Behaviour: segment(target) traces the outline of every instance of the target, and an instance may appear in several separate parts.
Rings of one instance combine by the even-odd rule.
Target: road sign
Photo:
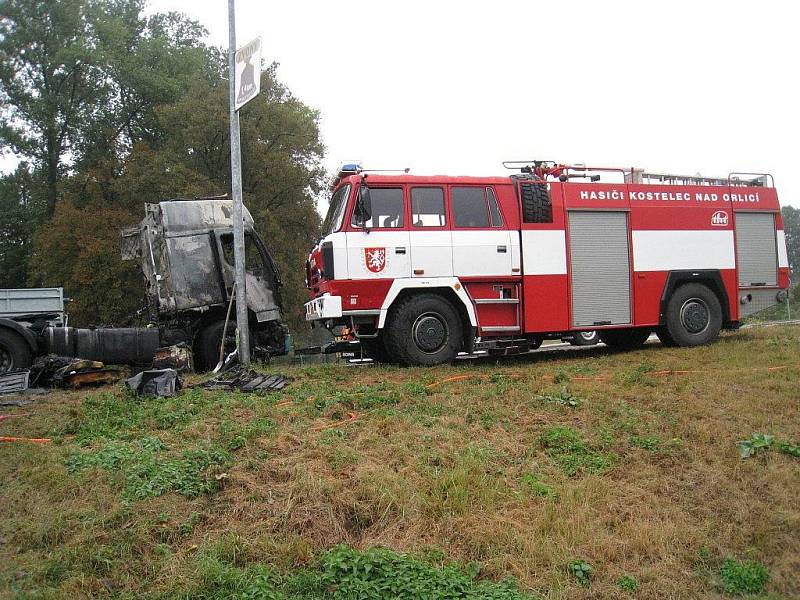
[[[246,103],[258,95],[260,87],[261,53],[261,38],[257,38],[236,51],[235,56],[235,110],[237,111]]]

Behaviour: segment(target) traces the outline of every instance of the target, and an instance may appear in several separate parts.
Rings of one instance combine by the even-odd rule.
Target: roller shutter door
[[[630,287],[630,275],[627,212],[571,211],[569,215],[569,233],[572,297],[572,320],[575,327],[609,324],[631,324]]]
[[[752,213],[736,212],[735,216],[738,272],[739,287],[748,287],[761,285],[768,286],[777,286],[777,252],[775,222],[774,214],[768,213]]]

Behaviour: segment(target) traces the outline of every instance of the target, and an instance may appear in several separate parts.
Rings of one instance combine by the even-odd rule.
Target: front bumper
[[[336,318],[342,317],[342,300],[341,296],[334,296],[326,294],[305,303],[306,320],[311,321]]]

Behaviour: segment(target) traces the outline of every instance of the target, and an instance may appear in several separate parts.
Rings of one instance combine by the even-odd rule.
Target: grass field
[[[612,353],[604,348],[548,352],[514,360],[474,362],[432,369],[325,366],[280,368],[296,379],[285,392],[267,397],[189,390],[174,399],[136,399],[116,387],[50,394],[29,407],[0,409],[3,414],[31,413],[0,422],[0,436],[53,437],[52,444],[6,443],[0,445],[0,597],[36,598],[729,598],[738,595],[785,600],[800,598],[800,449],[800,327],[740,330],[705,348],[669,349],[653,344],[632,353]]]

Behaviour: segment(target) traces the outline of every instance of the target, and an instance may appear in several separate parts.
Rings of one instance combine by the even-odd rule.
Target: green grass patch
[[[498,582],[482,579],[480,565],[473,563],[465,567],[452,563],[433,565],[421,558],[383,548],[376,548],[360,551],[341,544],[322,554],[313,566],[282,573],[261,565],[235,566],[224,558],[213,554],[201,556],[196,565],[197,581],[191,586],[174,590],[161,597],[166,599],[202,598],[206,600],[225,600],[233,598],[275,600],[336,600],[367,599],[418,600],[422,598],[441,600],[533,600],[532,596],[522,592],[511,577]]]
[[[524,473],[521,480],[524,487],[528,492],[536,496],[552,498],[557,498],[557,493],[553,487],[543,483],[534,473]]]
[[[551,458],[563,473],[571,477],[581,473],[602,474],[609,470],[615,462],[617,457],[613,453],[594,450],[582,439],[573,427],[555,426],[547,429],[540,437],[540,442],[547,456]]]
[[[633,576],[629,575],[624,575],[617,581],[617,585],[623,590],[630,592],[636,592],[639,588],[639,584],[637,580]]]
[[[766,567],[758,561],[741,562],[729,557],[723,563],[720,569],[719,574],[722,589],[727,593],[739,596],[762,593],[769,578],[769,573]]]
[[[232,456],[221,448],[212,446],[187,448],[177,457],[167,453],[164,445],[159,438],[150,437],[130,442],[110,441],[97,450],[83,450],[69,456],[66,462],[68,470],[74,474],[93,468],[99,468],[121,477],[123,481],[122,497],[129,501],[158,496],[172,490],[188,498],[192,498],[215,491],[219,486],[218,481],[214,475],[232,463]]]

